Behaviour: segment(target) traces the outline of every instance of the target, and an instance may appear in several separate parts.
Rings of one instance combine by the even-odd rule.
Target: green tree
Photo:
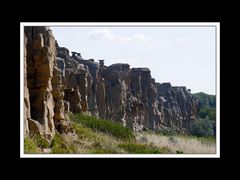
[[[202,137],[202,136],[204,137],[215,136],[215,121],[211,121],[209,118],[201,119],[202,118],[198,119],[192,123],[191,128],[191,134],[197,136]]]

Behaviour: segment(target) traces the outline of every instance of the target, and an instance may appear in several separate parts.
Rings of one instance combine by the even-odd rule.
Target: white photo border
[[[51,22],[21,22],[20,25],[20,157],[23,158],[220,158],[220,22],[163,22],[165,23],[157,22],[120,22],[85,22],[73,23],[63,22],[59,23]],[[216,94],[216,154],[25,154],[24,151],[24,26],[40,26],[73,27],[136,27],[215,27],[215,67],[216,79],[215,83],[216,89],[215,88]]]

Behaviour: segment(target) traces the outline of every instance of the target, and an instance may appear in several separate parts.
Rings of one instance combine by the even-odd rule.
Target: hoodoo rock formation
[[[170,129],[176,130],[180,133],[188,133],[191,125],[195,118],[199,108],[198,101],[190,92],[186,87],[174,87],[169,83],[157,83],[151,76],[151,71],[147,68],[130,68],[130,64],[125,64],[119,63],[108,66],[104,66],[104,60],[99,60],[99,64],[92,59],[87,60],[83,58],[80,53],[72,52],[72,56],[69,55],[69,50],[64,47],[60,47],[56,41],[51,31],[48,27],[25,27],[25,47],[24,62],[25,68],[24,81],[25,129],[25,134],[30,135],[38,132],[48,139],[52,137],[56,130],[62,132],[72,132],[71,125],[68,121],[67,115],[68,111],[75,113],[87,112],[92,115],[118,122],[131,128],[136,131],[147,129],[153,130]]]

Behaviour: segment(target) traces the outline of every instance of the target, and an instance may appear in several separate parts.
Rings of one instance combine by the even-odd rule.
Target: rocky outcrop
[[[69,101],[70,105],[70,111],[74,113],[81,113],[82,111],[81,102],[80,104],[81,98],[81,94],[80,96],[79,89],[77,88],[69,88],[71,89],[66,89],[65,92],[65,100],[68,101]]]
[[[25,43],[26,53],[25,51],[26,61],[25,65],[27,77],[25,80],[26,85],[25,88],[25,96],[28,95],[27,91],[29,91],[29,97],[30,101],[28,102],[27,98],[25,98],[25,120],[26,124],[29,124],[29,129],[26,125],[25,127],[27,134],[35,133],[37,128],[39,131],[39,133],[48,139],[51,139],[55,132],[55,124],[65,119],[64,110],[64,88],[62,78],[62,71],[57,67],[56,58],[56,44],[55,39],[51,31],[48,27],[25,27]],[[29,117],[29,109],[30,111],[30,115]],[[30,121],[30,116],[32,120]]]
[[[164,84],[157,83],[158,94],[159,106],[163,114],[163,122],[162,122],[164,126],[173,128],[179,132],[187,132],[189,131],[191,122],[194,121],[196,115],[199,109],[199,107],[198,100],[191,94],[189,90],[186,89],[186,87],[172,87],[170,83],[162,83]]]
[[[99,117],[99,115],[97,105],[97,81],[98,81],[97,77],[99,69],[99,64],[93,61],[95,60],[92,59],[88,60],[84,60],[80,55],[79,53],[77,57],[73,52],[72,59],[73,60],[77,62],[81,65],[83,65],[84,68],[86,72],[85,77],[86,75],[86,81],[84,82],[88,82],[86,85],[87,90],[88,94],[87,96],[88,102],[88,111],[90,111],[93,116]],[[79,76],[83,76],[83,74],[79,74]]]
[[[27,85],[27,49],[26,51],[27,38],[25,34],[24,35],[24,128],[25,126],[24,130],[24,134],[26,135],[29,134],[29,123],[28,123],[31,118],[30,111],[30,110],[29,93]]]
[[[102,71],[101,76],[101,77],[105,79],[105,83],[106,101],[106,118],[109,119],[126,124],[126,118],[125,120],[126,113],[125,109],[126,109],[127,88],[126,81],[128,77],[127,78],[130,69],[128,64],[122,64],[118,63],[120,64],[114,64],[108,67],[104,70]]]
[[[33,129],[38,129],[45,134],[54,134],[55,129],[62,133],[72,132],[71,126],[68,121],[68,110],[74,113],[87,112],[97,117],[105,118],[120,123],[137,131],[148,129],[157,131],[162,129],[169,128],[177,131],[181,133],[188,133],[190,127],[198,111],[198,100],[184,87],[172,87],[170,83],[156,83],[151,76],[151,71],[147,68],[130,68],[129,64],[116,63],[110,66],[104,66],[104,60],[96,62],[92,59],[84,59],[80,53],[73,52],[71,57],[67,48],[58,46],[51,32],[51,30],[45,27],[25,27],[26,38],[25,67],[25,93],[24,97],[25,107],[25,129],[27,135]],[[30,121],[31,126],[28,126]]]
[[[198,110],[198,102],[185,87],[172,87],[170,83],[165,83],[161,84],[156,82],[151,76],[151,71],[147,68],[134,68],[130,69],[130,65],[119,63],[106,67],[103,60],[99,60],[99,64],[91,60],[85,60],[75,52],[71,58],[73,62],[77,62],[81,65],[84,65],[85,72],[89,75],[86,82],[84,80],[85,85],[79,89],[84,89],[84,96],[86,95],[85,90],[87,90],[87,96],[83,99],[88,99],[88,111],[97,116],[121,123],[137,131],[140,131],[145,129],[158,130],[169,128],[181,133],[187,133],[190,127],[191,122],[193,121]]]

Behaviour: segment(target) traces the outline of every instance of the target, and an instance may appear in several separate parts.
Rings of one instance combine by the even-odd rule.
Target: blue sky
[[[130,64],[130,67],[148,67],[151,71],[151,75],[158,82],[170,82],[174,86],[185,86],[194,92],[204,92],[210,94],[215,94],[215,27],[101,27],[51,27],[54,35],[60,46],[65,47],[72,51],[80,52],[83,58],[88,59],[92,58],[96,61],[100,59],[104,59],[106,65],[110,65],[114,63],[126,63]]]

